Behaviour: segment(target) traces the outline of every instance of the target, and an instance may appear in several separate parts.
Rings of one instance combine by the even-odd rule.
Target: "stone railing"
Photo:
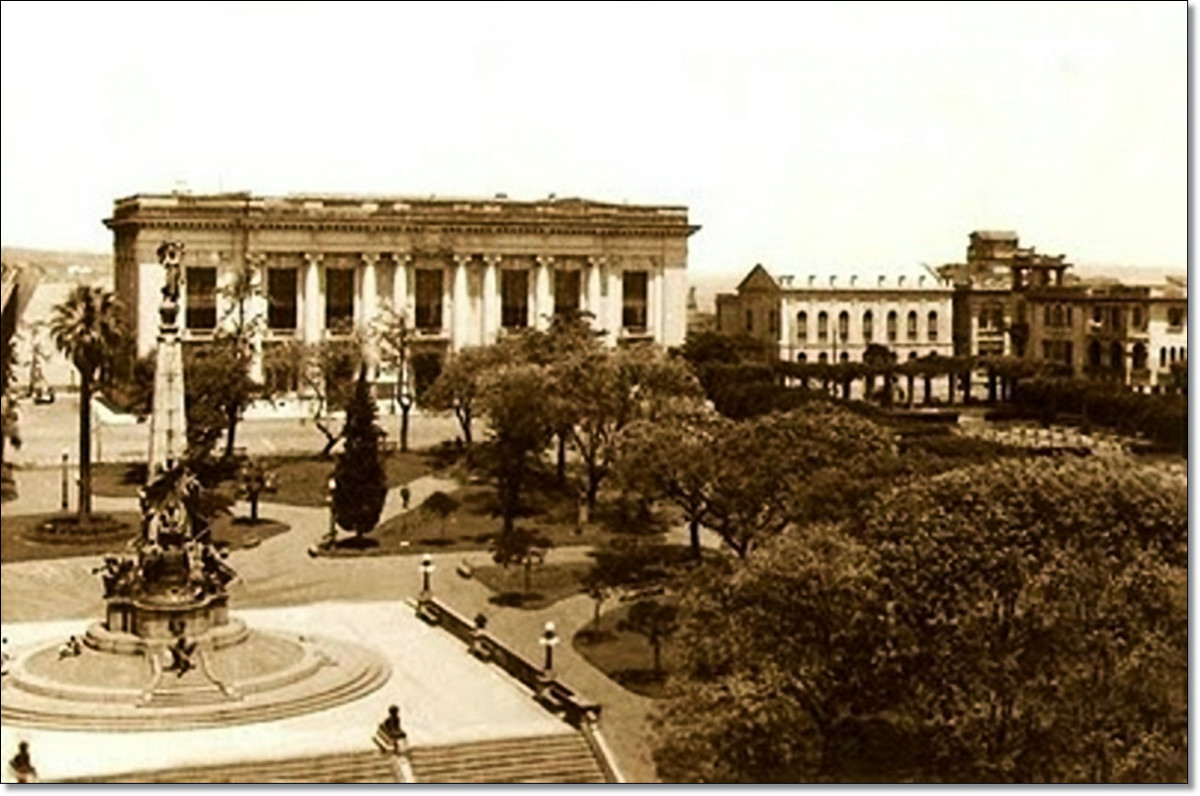
[[[532,690],[543,705],[575,727],[581,728],[599,719],[601,706],[582,697],[557,678],[547,678],[543,669],[530,661],[492,635],[478,628],[468,619],[435,598],[430,598],[417,604],[418,615],[427,622],[441,627],[468,645],[474,655],[495,664],[519,682]]]

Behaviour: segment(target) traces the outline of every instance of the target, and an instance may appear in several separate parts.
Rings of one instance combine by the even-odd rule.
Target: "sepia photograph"
[[[0,760],[5,784],[260,784],[1009,785],[1189,783],[1188,316],[1192,4],[1177,2],[494,2],[4,2],[0,10],[0,235],[2,239],[0,463]]]

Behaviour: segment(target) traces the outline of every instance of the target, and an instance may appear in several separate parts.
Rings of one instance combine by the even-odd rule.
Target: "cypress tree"
[[[343,528],[354,532],[359,538],[374,529],[382,512],[387,490],[386,476],[379,448],[379,439],[382,433],[376,424],[376,408],[366,376],[366,368],[362,367],[353,396],[346,410],[343,453],[339,456],[334,471],[335,489],[333,497],[333,509],[336,522]]]

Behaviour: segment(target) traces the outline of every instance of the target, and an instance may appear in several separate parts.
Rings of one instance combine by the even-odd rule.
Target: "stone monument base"
[[[240,620],[233,619],[195,638],[185,666],[178,665],[170,639],[144,638],[97,623],[90,627],[77,653],[57,643],[18,652],[3,683],[0,716],[5,724],[53,729],[133,731],[187,729],[267,721],[296,716],[357,700],[381,687],[390,678],[390,665],[378,653],[357,645],[321,637],[251,630]]]

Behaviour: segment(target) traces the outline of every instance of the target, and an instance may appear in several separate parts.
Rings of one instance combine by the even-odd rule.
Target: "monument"
[[[209,518],[202,512],[202,484],[187,466],[183,360],[177,321],[183,256],[183,245],[167,242],[158,248],[159,261],[167,271],[161,305],[146,485],[140,491],[141,531],[128,551],[108,555],[95,571],[100,576],[106,604],[105,620],[91,624],[82,639],[76,637],[18,656],[5,680],[5,696],[0,711],[5,723],[66,729],[185,729],[277,719],[326,708],[360,698],[384,685],[391,673],[385,658],[363,647],[314,635],[293,635],[253,629],[229,613],[229,587],[237,576],[213,538]]]

